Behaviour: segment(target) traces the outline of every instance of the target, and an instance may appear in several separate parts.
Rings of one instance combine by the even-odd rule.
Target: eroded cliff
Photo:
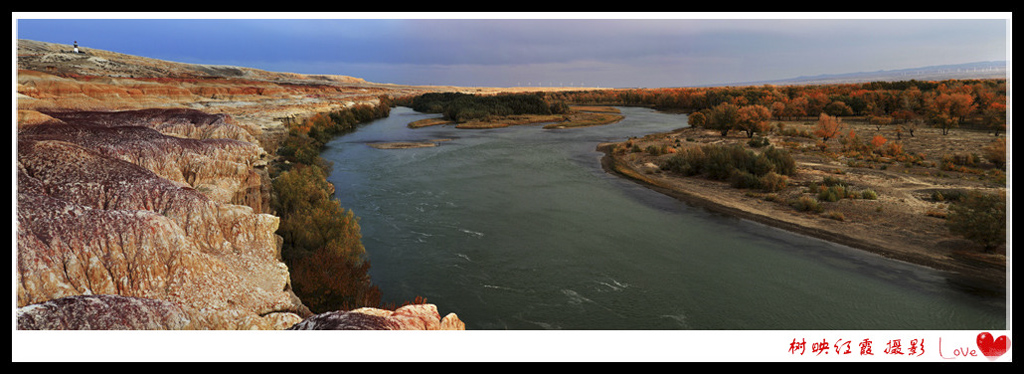
[[[19,329],[286,329],[313,315],[291,291],[288,267],[280,259],[280,238],[275,234],[280,220],[270,211],[270,182],[266,168],[281,117],[306,115],[356,103],[373,103],[377,94],[400,91],[351,78],[270,73],[248,69],[171,63],[100,51],[74,55],[53,44],[19,40],[18,72],[16,282]],[[386,316],[400,328],[431,329],[464,329],[454,314],[441,319],[434,306],[407,307],[400,312],[364,308],[360,315]],[[408,323],[409,318],[428,323]],[[329,325],[306,323],[304,327]]]
[[[141,165],[172,165],[187,149],[218,148],[221,153],[212,163],[182,163],[182,168],[155,168],[176,175],[200,175],[218,165],[229,169],[204,173],[229,176],[231,171],[245,171],[230,150],[235,143],[219,140],[207,144],[163,135],[142,127],[105,128],[64,123],[35,126],[32,132],[19,134],[18,151],[18,306],[22,306],[74,295],[110,294],[172,301],[182,308],[191,321],[188,328],[283,328],[300,320],[302,307],[288,288],[288,270],[279,260],[276,216],[257,212],[251,207],[213,199],[182,179],[177,182]],[[120,158],[137,160],[138,164]]]

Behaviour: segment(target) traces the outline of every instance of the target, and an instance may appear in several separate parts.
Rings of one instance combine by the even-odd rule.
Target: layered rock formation
[[[270,158],[264,144],[271,134],[281,130],[280,117],[309,114],[355,103],[372,103],[381,92],[397,92],[353,78],[269,73],[250,69],[179,64],[98,51],[82,54],[62,53],[58,45],[19,40],[17,168],[17,257],[16,286],[19,329],[286,329],[313,315],[290,290],[289,271],[280,258],[280,239],[275,233],[279,220],[269,208],[270,184],[266,166]],[[363,308],[359,313],[387,319],[388,326],[400,328],[464,328],[454,315],[441,319],[433,305],[422,305],[396,312]],[[310,322],[298,326],[306,329],[331,326]]]
[[[19,309],[17,313],[17,328],[21,330],[179,330],[184,328],[191,322],[178,306],[168,301],[112,295],[92,295],[90,296],[74,296],[57,299]]]
[[[219,140],[209,144],[163,135],[142,127],[108,128],[69,124],[40,125],[18,136],[18,306],[22,306],[74,295],[110,294],[171,301],[182,308],[191,321],[188,328],[282,328],[301,320],[302,306],[289,290],[288,268],[279,260],[276,216],[259,213],[248,207],[212,199],[186,182],[174,182],[140,165],[177,165],[173,162],[159,162],[205,146],[219,148],[219,163],[237,171],[238,155],[229,152],[234,143]],[[185,168],[168,170],[188,175],[202,175],[206,164],[186,164]],[[137,164],[118,158],[139,159]]]

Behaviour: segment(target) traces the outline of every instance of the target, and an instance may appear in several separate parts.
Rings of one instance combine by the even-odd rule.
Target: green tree
[[[706,127],[710,129],[718,130],[723,137],[727,136],[729,131],[736,125],[739,114],[739,108],[737,105],[726,102],[718,105],[712,108],[706,124]]]

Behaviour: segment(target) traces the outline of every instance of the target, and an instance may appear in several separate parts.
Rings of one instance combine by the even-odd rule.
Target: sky
[[[865,72],[973,62],[1010,60],[1010,13],[825,13],[821,14],[655,13],[498,13],[466,14],[260,13],[256,14],[216,13],[124,13],[106,14],[14,13],[14,38],[66,44],[76,42],[83,47],[186,63],[240,66],[280,72],[348,75],[379,83],[506,87],[527,86],[624,87],[681,87],[766,81],[814,75]]]

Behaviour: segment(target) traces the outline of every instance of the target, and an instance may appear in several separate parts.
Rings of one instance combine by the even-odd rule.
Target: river
[[[545,130],[538,125],[467,131],[444,125],[409,130],[408,122],[439,115],[418,113],[399,106],[388,116],[328,142],[321,156],[334,163],[330,180],[342,205],[360,217],[364,245],[372,265],[370,274],[388,302],[400,303],[420,296],[437,305],[442,316],[453,311],[473,330],[662,330],[693,329],[732,330],[942,330],[1006,328],[1006,300],[976,295],[957,287],[939,272],[694,207],[603,171],[596,144],[685,127],[686,115],[663,113],[644,108],[620,108],[626,117],[616,124],[578,129]],[[422,140],[449,139],[432,148],[376,149],[366,143]]]

